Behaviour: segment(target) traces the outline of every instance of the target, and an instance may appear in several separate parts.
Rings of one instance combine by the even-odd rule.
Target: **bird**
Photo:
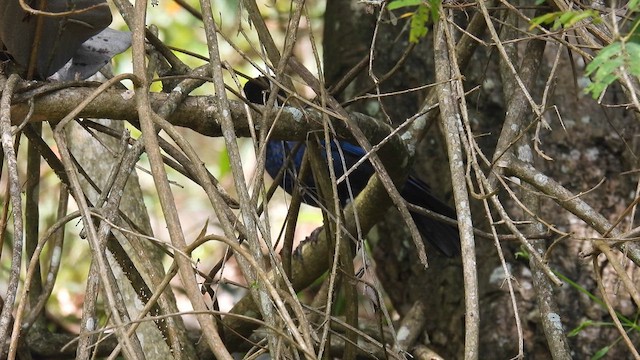
[[[68,13],[68,16],[34,16],[23,8],[18,1],[0,1],[0,43],[6,47],[6,51],[20,68],[27,69],[32,62],[35,67],[37,78],[46,79],[60,69],[75,56],[87,40],[101,32],[111,24],[112,20],[111,10],[106,0],[76,0],[72,1],[56,0],[41,2],[31,1],[32,6],[43,4],[35,9],[57,14]],[[108,39],[104,37],[100,40],[102,48]],[[35,55],[35,59],[31,59],[31,55]]]
[[[265,171],[275,180],[283,167],[284,171],[279,185],[290,195],[294,190],[294,186],[298,181],[301,192],[301,201],[309,205],[319,207],[317,191],[312,174],[308,171],[306,176],[302,180],[298,177],[306,148],[305,143],[298,141],[276,140],[269,140],[266,145]],[[361,192],[366,186],[370,177],[375,174],[375,169],[369,161],[362,162],[356,168],[352,169],[367,153],[364,149],[345,140],[331,140],[330,145],[331,155],[336,178],[340,178],[351,168],[351,173],[337,187],[337,195],[341,205],[344,206]],[[409,210],[411,215],[422,237],[447,257],[452,257],[460,253],[460,242],[457,227],[439,221],[417,212]],[[430,186],[414,175],[409,175],[400,192],[401,196],[408,202],[452,219],[456,219],[456,211],[432,194]],[[263,106],[269,94],[269,80],[262,76],[248,81],[243,88],[247,101]],[[323,159],[328,163],[326,153],[326,144],[323,140],[319,142]]]

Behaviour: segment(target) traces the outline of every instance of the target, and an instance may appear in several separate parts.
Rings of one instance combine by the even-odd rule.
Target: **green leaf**
[[[431,12],[431,18],[434,23],[438,21],[439,19],[439,11],[441,3],[441,0],[429,0],[429,4]]]
[[[612,72],[604,74],[600,77],[596,80],[607,86],[611,84],[618,79],[617,75]]]
[[[390,3],[387,7],[390,10],[411,6],[417,6],[416,10],[411,15],[409,41],[416,44],[422,37],[426,36],[429,30],[427,24],[431,18],[434,22],[439,20],[439,11],[441,3],[441,0],[428,0],[428,4],[426,0],[397,0]]]
[[[553,23],[558,16],[559,12],[551,12],[553,13],[548,13],[534,18],[531,20],[531,24],[529,28],[529,30],[531,30],[537,26],[539,26],[543,24],[548,24]]]
[[[610,347],[609,346],[605,346],[597,352],[590,358],[593,360],[598,360],[602,358],[607,354],[610,349]]]
[[[577,11],[555,12],[549,13],[536,17],[531,20],[530,30],[543,24],[553,24],[552,29],[555,30],[561,27],[568,28],[583,20],[592,18],[594,22],[600,22],[599,13],[594,10],[586,10],[584,11]]]
[[[527,261],[530,259],[530,255],[526,249],[525,247],[521,246],[518,251],[514,254],[516,259],[522,259]]]
[[[405,7],[421,5],[423,1],[421,0],[394,0],[387,5],[387,9],[390,10],[394,10]]]
[[[588,76],[600,67],[606,62],[613,56],[621,51],[622,44],[618,42],[615,42],[600,50],[599,54],[585,67],[586,75]]]
[[[573,337],[578,335],[584,329],[593,325],[593,321],[589,320],[587,320],[582,322],[578,325],[578,326],[569,332],[568,337]]]
[[[598,14],[596,11],[592,10],[588,10],[583,12],[577,13],[566,22],[562,24],[566,28],[570,27],[574,25],[580,21],[590,18],[594,18],[594,22],[599,22]]]
[[[559,16],[558,20],[561,24],[565,24],[567,23],[573,18],[577,15],[576,12],[572,11],[566,11],[568,12],[564,12]]]
[[[219,177],[223,177],[226,176],[231,173],[230,159],[227,151],[221,151],[219,152],[218,165]]]
[[[587,296],[590,300],[599,305],[602,309],[606,309],[604,302],[592,293],[577,283],[566,276],[556,271],[553,272],[562,280],[583,294]],[[636,321],[627,318],[623,315],[617,312],[616,311],[616,316],[618,317],[625,327],[635,328],[638,331],[640,331],[640,326],[636,325]],[[595,323],[591,322],[586,325],[592,324],[597,325]]]
[[[594,79],[597,81],[601,81],[608,77],[624,64],[623,58],[618,57],[605,62],[597,69],[594,75]]]
[[[596,82],[590,82],[585,88],[584,92],[588,94],[590,93],[594,99],[597,99],[604,90],[606,89],[607,85],[600,82],[594,83]]]
[[[410,30],[410,42],[416,43],[423,37],[428,33],[427,21],[429,20],[429,8],[425,5],[420,5],[416,11],[413,15],[411,19]]]
[[[635,76],[640,78],[640,44],[633,42],[629,42],[625,44],[628,55],[628,67],[631,74]]]

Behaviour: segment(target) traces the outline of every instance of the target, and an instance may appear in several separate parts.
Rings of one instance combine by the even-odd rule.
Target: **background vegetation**
[[[637,240],[639,89],[638,1],[608,3],[565,1],[486,1],[446,3],[435,0],[355,1],[166,1],[147,7],[118,0],[110,4],[116,28],[133,31],[133,49],[115,58],[112,82],[102,88],[91,82],[28,83],[9,76],[10,66],[2,75],[3,193],[0,349],[7,358],[77,358],[178,359],[252,357],[268,351],[273,358],[555,358],[639,358],[640,250]],[[271,180],[263,176],[264,143],[267,138],[314,141],[326,137],[342,137],[373,151],[370,157],[386,166],[355,201],[342,210],[330,199],[322,211],[303,205],[277,189],[271,197]],[[437,195],[457,209],[462,247],[461,257],[443,257],[409,231],[412,220],[399,214],[382,182],[402,178],[409,171],[426,180]],[[242,83],[261,74],[271,76],[287,95],[285,106],[250,106],[242,100]],[[338,180],[326,172],[327,189]]]

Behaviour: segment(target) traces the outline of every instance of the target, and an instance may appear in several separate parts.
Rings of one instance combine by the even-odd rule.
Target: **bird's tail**
[[[452,257],[460,252],[460,241],[457,227],[437,220],[416,212],[411,211],[411,215],[424,239],[430,243],[446,256]],[[431,194],[431,190],[427,184],[417,178],[410,176],[405,184],[401,194],[408,202],[452,219],[456,219],[456,213],[453,209]]]

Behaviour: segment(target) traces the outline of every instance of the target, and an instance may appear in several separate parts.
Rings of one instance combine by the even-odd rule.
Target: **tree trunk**
[[[554,130],[544,129],[539,133],[545,151],[554,161],[537,160],[536,165],[575,193],[586,192],[606,176],[616,176],[583,198],[596,209],[612,215],[621,212],[635,188],[634,180],[619,174],[634,167],[636,159],[627,155],[638,146],[631,138],[640,125],[624,110],[600,109],[594,101],[580,102],[581,90],[575,88],[570,60],[563,58],[559,65],[558,78],[550,104],[556,104],[563,115],[563,125],[554,114],[546,117]],[[429,252],[429,268],[425,271],[419,263],[415,248],[396,210],[392,209],[384,222],[368,235],[373,245],[377,274],[396,311],[402,317],[419,301],[425,305],[426,323],[424,335],[419,342],[430,346],[445,358],[462,358],[464,346],[464,294],[461,265],[458,258],[447,258],[433,250]],[[476,249],[481,311],[480,358],[497,359],[518,355],[518,338],[514,314],[503,270],[491,239],[477,238]],[[328,1],[325,20],[324,55],[328,84],[337,79],[369,53],[377,13],[370,14],[354,0],[349,2]],[[467,98],[473,129],[483,152],[492,158],[505,113],[505,101],[495,53],[478,44],[473,58],[464,74],[466,91],[479,85],[480,89]],[[537,310],[536,294],[528,261],[515,256],[522,249],[516,241],[503,241],[501,245],[509,269],[514,278],[517,309],[523,327],[525,354],[531,359],[548,359],[550,355]],[[419,145],[412,170],[426,181],[441,199],[451,201],[450,179],[446,151],[437,122]],[[430,36],[417,44],[403,66],[387,81],[380,85],[380,93],[404,90],[433,82],[433,45]],[[578,326],[585,320],[608,321],[608,313],[573,286],[553,287],[565,333]],[[397,25],[380,23],[375,41],[373,71],[378,78],[391,69],[409,45],[406,22],[400,20]],[[588,242],[566,241],[555,245],[549,260],[551,268],[599,295],[590,266],[577,261],[579,251],[587,251]],[[426,92],[418,90],[411,95],[383,97],[381,106],[375,106],[376,99],[361,102],[350,108],[384,120],[389,119],[397,125],[415,114]],[[570,345],[575,358],[585,358],[614,343],[619,335],[614,327],[592,327],[571,338]],[[561,213],[553,201],[543,199],[539,215],[564,231],[578,232],[583,236],[596,236],[592,231],[586,231],[573,215]],[[557,48],[547,50],[532,92],[538,100]],[[487,217],[479,200],[472,204],[475,228],[488,230]],[[345,97],[349,98],[373,83],[365,68],[355,86],[347,88]],[[525,219],[522,210],[504,193],[499,195],[513,219]],[[629,357],[625,345],[612,346],[607,355],[617,358]],[[521,47],[518,53],[522,59],[532,55]],[[630,130],[622,134],[611,131],[612,126]],[[352,49],[357,55],[344,56],[345,48]],[[631,149],[625,147],[620,137],[625,138]],[[634,306],[628,306],[626,312],[632,315]]]

